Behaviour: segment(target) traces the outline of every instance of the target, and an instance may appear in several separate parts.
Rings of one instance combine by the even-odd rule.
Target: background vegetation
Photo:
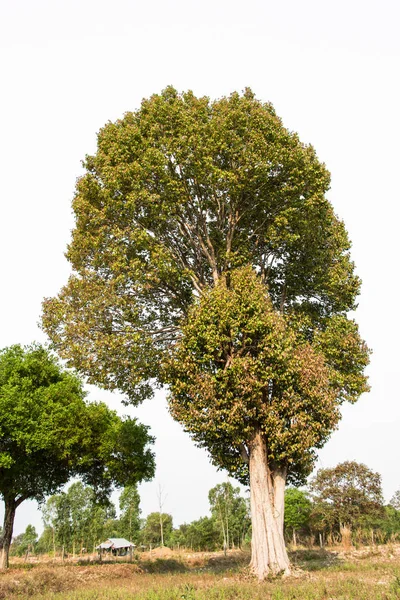
[[[161,546],[161,521],[163,525],[164,545],[170,548],[212,552],[220,550],[247,549],[251,538],[251,524],[248,499],[242,494],[240,489],[227,482],[217,485],[209,491],[210,514],[175,528],[170,513],[151,512],[145,519],[141,518],[140,499],[136,486],[126,486],[120,494],[118,517],[116,507],[110,500],[100,505],[92,488],[78,481],[59,494],[51,496],[43,507],[44,531],[39,537],[33,526],[29,525],[24,533],[14,537],[10,555],[23,556],[27,554],[82,555],[93,552],[99,543],[110,537],[124,537],[134,542],[139,551]],[[400,492],[396,493],[388,504],[383,501],[380,476],[364,465],[353,462],[345,462],[332,469],[320,469],[307,488],[289,487],[286,492],[284,525],[286,542],[293,548],[300,546],[364,545],[394,543],[400,539]]]

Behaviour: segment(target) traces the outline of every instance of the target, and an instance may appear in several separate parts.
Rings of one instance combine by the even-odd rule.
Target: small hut
[[[129,553],[132,554],[135,545],[127,540],[123,538],[110,538],[96,547],[99,552],[101,556],[109,553],[115,556],[125,556]]]

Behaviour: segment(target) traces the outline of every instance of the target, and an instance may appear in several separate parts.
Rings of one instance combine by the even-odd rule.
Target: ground
[[[283,579],[278,578],[259,584],[249,576],[246,567],[249,561],[249,554],[239,551],[231,551],[226,557],[221,553],[189,553],[164,550],[143,554],[131,564],[120,559],[107,563],[98,564],[88,559],[62,562],[49,559],[38,561],[32,556],[27,563],[20,559],[12,559],[10,571],[0,573],[0,600],[146,600],[347,600],[389,600],[400,599],[400,546],[388,545],[344,552],[339,549],[301,549],[291,553],[291,560],[295,567],[293,576]]]

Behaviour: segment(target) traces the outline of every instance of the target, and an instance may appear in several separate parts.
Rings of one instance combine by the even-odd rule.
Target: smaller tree
[[[119,522],[120,534],[132,541],[137,538],[140,530],[140,498],[137,486],[133,485],[124,488],[121,493],[119,500],[119,505],[121,512]]]
[[[67,551],[72,544],[73,536],[73,529],[71,521],[71,506],[67,493],[62,493],[54,497],[56,510],[55,515],[55,530],[57,534],[57,540],[62,550],[62,555],[63,561]]]
[[[352,461],[347,461],[329,469],[320,469],[309,485],[314,499],[315,509],[321,523],[331,530],[335,529],[341,532],[343,542],[345,537],[350,542],[351,529],[355,526],[362,526],[369,519],[379,517],[383,512],[383,499],[380,474],[374,472],[365,465]]]
[[[390,504],[384,507],[384,513],[380,523],[380,528],[384,535],[386,539],[397,537],[400,532],[400,510],[396,509],[391,502]]]
[[[148,515],[141,533],[142,538],[144,543],[149,545],[156,546],[161,545],[160,512],[153,512]],[[170,544],[173,527],[173,522],[171,514],[163,513],[162,517],[163,519],[163,530],[164,544],[168,545]]]
[[[67,490],[66,495],[69,506],[69,512],[71,531],[72,552],[74,556],[78,548],[82,549],[84,539],[87,526],[87,521],[93,507],[94,494],[93,490],[89,486],[85,486],[80,480],[71,485]]]
[[[45,348],[35,345],[24,348],[17,345],[0,351],[0,493],[4,500],[5,510],[3,531],[0,540],[0,568],[7,568],[16,509],[25,499],[35,499],[42,503],[45,496],[53,494],[74,475],[78,475],[87,483],[92,485],[98,498],[106,500],[112,487],[130,484],[152,477],[154,470],[154,457],[148,446],[153,440],[148,434],[147,428],[128,418],[120,418],[104,404],[86,403],[81,381],[70,372],[63,369]]]
[[[163,507],[165,503],[166,497],[166,495],[164,495],[162,486],[159,484],[157,495],[158,499],[159,511],[160,533],[161,542],[161,546],[164,546],[164,518]]]
[[[12,542],[11,547],[11,554],[18,556],[22,556],[30,552],[34,551],[36,544],[38,540],[38,536],[35,527],[32,525],[27,525],[25,532],[15,537]]]
[[[296,546],[296,533],[305,530],[309,524],[312,507],[312,503],[305,492],[294,487],[290,487],[285,492],[285,501],[284,524],[285,531],[291,535],[293,539],[293,542]]]
[[[241,496],[239,487],[234,488],[230,482],[225,482],[217,485],[209,491],[209,498],[211,513],[216,524],[220,530],[223,546],[225,550],[235,545],[241,546],[242,540],[250,525],[249,507],[245,499]]]
[[[57,516],[57,503],[56,496],[54,495],[49,497],[46,503],[42,505],[41,509],[42,511],[42,517],[44,525],[44,530],[42,535],[39,540],[39,546],[42,552],[48,552],[52,551],[55,558],[56,554],[56,538]]]

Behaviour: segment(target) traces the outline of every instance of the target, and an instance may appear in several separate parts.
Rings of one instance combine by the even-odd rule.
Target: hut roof
[[[106,549],[115,549],[135,547],[135,545],[124,538],[108,538],[105,542],[101,543],[97,548]]]

